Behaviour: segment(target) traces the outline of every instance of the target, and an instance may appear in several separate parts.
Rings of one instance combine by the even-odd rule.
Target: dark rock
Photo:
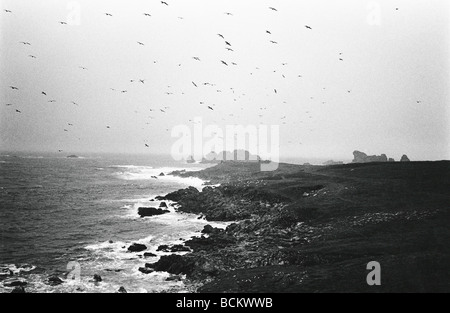
[[[140,252],[147,249],[147,247],[145,245],[136,243],[133,243],[132,245],[128,247],[128,251],[133,252]]]
[[[101,282],[102,280],[101,276],[97,274],[96,275],[95,273],[93,278],[95,282]]]
[[[118,293],[127,293],[126,289],[122,286],[121,286],[118,291]]]
[[[410,162],[410,159],[406,156],[408,155],[403,154],[405,155],[401,155],[403,156],[401,157],[400,162]]]
[[[187,247],[183,245],[179,244],[171,246],[165,245],[160,245],[157,249],[157,251],[172,252],[190,252],[191,250]]]
[[[162,207],[167,208],[167,206],[166,202],[161,202],[159,206],[161,208]]]
[[[390,158],[389,157],[388,162],[394,162],[396,161],[392,158]]]
[[[161,200],[165,200],[165,197],[161,196],[156,196],[154,200],[161,201]]]
[[[171,212],[168,210],[159,209],[151,207],[142,207],[138,208],[138,215],[139,213],[140,217],[144,217],[158,215],[159,215]]]
[[[107,241],[111,244],[114,242],[111,240]]]
[[[157,255],[153,253],[149,252],[145,252],[143,255],[145,256],[143,257],[156,257]]]
[[[206,224],[201,232],[205,234],[219,233],[223,231],[223,230],[219,228],[215,228],[208,224],[207,226]]]
[[[10,282],[4,282],[4,286],[9,287],[23,287],[27,285],[27,282],[23,281],[14,281]]]
[[[154,269],[151,268],[146,266],[147,267],[139,267],[138,270],[143,273],[145,274],[149,274],[155,271],[154,270]]]
[[[365,153],[359,151],[355,151],[353,152],[354,158],[352,161],[354,163],[360,163],[379,162],[387,162],[387,157],[385,154],[381,154],[380,156],[373,155],[369,156]]]
[[[162,172],[158,175],[160,176],[164,176],[166,175]]]
[[[188,260],[179,255],[173,254],[166,256],[162,256],[156,263],[148,264],[148,266],[153,268],[156,271],[165,271],[171,274],[179,275],[180,274],[188,274],[192,272],[194,268],[195,264],[192,260]]]
[[[64,282],[57,276],[52,276],[48,278],[48,284],[52,286],[54,286],[62,284]]]
[[[11,292],[12,293],[26,293],[26,292],[23,286],[18,286],[14,288]]]

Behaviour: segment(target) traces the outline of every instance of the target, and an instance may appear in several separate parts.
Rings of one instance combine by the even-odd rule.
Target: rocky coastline
[[[174,175],[199,177],[219,186],[205,188],[201,191],[191,187],[161,196],[157,199],[175,202],[177,211],[197,214],[208,221],[225,221],[232,222],[225,230],[206,225],[201,234],[188,240],[182,245],[172,246],[165,245],[157,248],[174,254],[162,256],[157,262],[144,264],[140,272],[165,271],[173,275],[170,279],[179,279],[185,274],[187,284],[198,285],[197,292],[327,292],[415,291],[425,288],[429,290],[448,290],[448,278],[441,275],[447,267],[446,262],[450,254],[443,238],[450,233],[444,221],[449,221],[444,194],[449,195],[445,174],[449,172],[449,162],[427,162],[350,164],[327,166],[306,166],[283,164],[274,172],[260,172],[257,164],[237,162],[224,162],[198,172],[175,172]],[[389,282],[377,290],[370,289],[365,280],[365,264],[372,260],[382,262],[390,273]],[[434,264],[427,277],[414,275],[405,280],[405,275],[421,264]],[[432,173],[419,177],[411,177],[411,173],[426,170]],[[433,189],[435,183],[443,185]],[[427,194],[429,201],[422,200]],[[420,281],[413,285],[414,278]],[[188,252],[181,255],[176,252]]]

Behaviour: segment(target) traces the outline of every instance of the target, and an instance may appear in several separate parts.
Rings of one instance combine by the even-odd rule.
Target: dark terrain
[[[176,172],[181,176],[196,176],[222,186],[205,188],[200,193],[193,187],[171,193],[162,198],[179,202],[179,211],[201,214],[208,220],[234,221],[224,230],[205,227],[205,236],[193,238],[184,244],[194,251],[183,256],[177,255],[164,256],[157,263],[145,265],[152,269],[168,271],[173,274],[187,274],[188,280],[202,285],[198,292],[450,292],[449,206],[450,202],[450,161],[434,162],[374,163],[321,166],[306,166],[283,164],[274,172],[259,172],[259,163],[239,162],[225,162],[199,172]],[[372,260],[381,264],[381,286],[370,286],[366,283],[367,265]]]

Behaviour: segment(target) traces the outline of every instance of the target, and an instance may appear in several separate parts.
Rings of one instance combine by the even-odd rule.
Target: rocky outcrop
[[[145,250],[148,248],[145,245],[136,243],[133,243],[132,245],[128,247],[128,251],[131,252],[140,252]]]
[[[126,289],[122,286],[121,286],[118,291],[118,293],[127,293]]]
[[[97,274],[96,275],[95,273],[93,278],[94,282],[101,282],[102,280],[101,276]]]
[[[26,292],[23,286],[18,286],[14,288],[11,292],[12,293],[26,293]]]
[[[400,162],[410,162],[410,159],[406,156],[408,155],[403,154],[405,155],[401,155],[403,156],[401,157]]]
[[[142,255],[145,257],[156,257],[157,255],[153,253],[149,252],[146,252]]]
[[[151,268],[157,271],[164,271],[173,274],[177,275],[182,274],[190,274],[193,270],[194,266],[194,262],[179,255],[173,254],[161,257],[160,260],[155,263],[151,263],[146,264],[146,268]]]
[[[190,252],[191,250],[187,247],[183,245],[179,244],[171,246],[165,245],[160,245],[157,249],[157,251],[170,252]]]
[[[167,202],[161,202],[159,206],[161,208],[167,208],[168,207],[166,203]]]
[[[394,162],[396,161],[392,158],[390,158],[389,157],[388,162]]]
[[[354,151],[353,154],[354,158],[352,161],[352,163],[360,163],[379,162],[387,162],[387,156],[384,154],[379,155],[381,156],[374,155],[368,156],[366,153],[358,151]]]
[[[152,207],[151,207],[142,207],[138,208],[138,213],[140,216],[141,217],[147,217],[152,216],[165,214],[170,212],[171,211]]]

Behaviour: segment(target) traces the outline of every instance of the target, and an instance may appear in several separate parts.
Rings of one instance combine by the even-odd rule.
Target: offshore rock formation
[[[410,159],[406,156],[408,155],[403,154],[405,155],[401,155],[403,156],[401,157],[400,162],[410,162]]]
[[[352,161],[352,163],[360,163],[379,162],[387,162],[388,160],[386,155],[384,154],[379,155],[381,156],[374,155],[368,156],[366,153],[355,150],[353,153],[354,157],[354,158]]]

